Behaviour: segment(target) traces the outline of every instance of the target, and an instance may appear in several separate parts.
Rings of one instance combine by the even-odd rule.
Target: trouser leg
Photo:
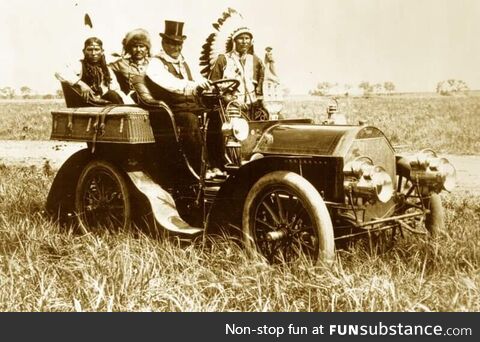
[[[121,97],[117,92],[110,90],[102,96],[102,99],[106,100],[114,104],[122,104],[124,103]]]
[[[184,151],[190,163],[196,172],[200,172],[201,161],[202,155],[202,136],[200,130],[198,117],[194,113],[188,112],[177,112],[173,115],[175,115],[177,126],[179,127],[180,131],[179,137]]]
[[[224,140],[222,132],[222,123],[219,114],[216,112],[209,116],[209,122],[207,132],[207,143],[210,165],[212,168],[216,168],[223,169],[225,162],[225,151]]]

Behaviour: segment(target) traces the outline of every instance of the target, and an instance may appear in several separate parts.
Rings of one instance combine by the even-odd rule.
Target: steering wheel
[[[223,90],[224,93],[229,92],[236,92],[241,82],[236,79],[219,79],[221,80],[212,81],[211,84],[214,88],[216,92],[220,94]]]
[[[213,108],[218,105],[218,101],[224,100],[225,101],[224,97],[229,93],[232,95],[239,87],[240,81],[233,79],[219,79],[221,80],[211,81],[210,84],[213,88],[213,89],[201,91],[202,92],[197,93],[200,97],[202,103],[205,107],[209,108]]]

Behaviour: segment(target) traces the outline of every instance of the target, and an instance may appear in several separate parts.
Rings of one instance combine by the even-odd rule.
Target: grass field
[[[354,124],[361,120],[366,120],[369,124],[379,127],[391,141],[395,145],[408,145],[409,150],[417,150],[430,147],[441,153],[478,154],[480,150],[480,101],[480,96],[462,97],[452,97],[438,96],[433,94],[429,96],[381,96],[369,98],[356,97],[339,99],[339,112],[344,113],[349,123]],[[326,109],[331,100],[313,98],[309,100],[304,99],[288,101],[285,106],[284,112],[287,117],[300,117],[313,118],[318,124],[326,119]]]
[[[52,121],[50,111],[62,108],[65,106],[64,101],[54,100],[36,100],[14,101],[0,101],[0,116],[2,119],[2,125],[0,125],[0,140],[48,140],[50,135]]]
[[[315,267],[307,263],[293,266],[269,266],[261,260],[249,259],[241,248],[226,239],[212,244],[197,243],[181,244],[169,240],[155,239],[137,231],[77,235],[48,220],[43,213],[46,197],[55,172],[48,167],[0,166],[0,311],[354,311],[480,311],[480,196],[467,193],[445,194],[443,198],[446,211],[446,231],[435,241],[408,235],[390,250],[380,253],[358,243],[352,249],[338,251],[337,260],[332,268]],[[430,146],[442,152],[478,155],[480,140],[480,96],[460,98],[450,97],[393,97],[343,98],[339,100],[340,111],[346,113],[350,122],[365,119],[383,129],[395,144],[409,144],[415,150]],[[0,114],[3,120],[0,130],[0,139],[48,139],[51,122],[49,110],[63,108],[63,102],[0,102]],[[320,99],[288,100],[284,112],[287,117],[299,116],[312,118],[317,122],[324,121],[327,101]]]
[[[408,145],[413,151],[428,147],[443,153],[477,154],[480,148],[480,95],[476,94],[466,97],[450,97],[423,94],[416,96],[412,95],[404,96],[379,96],[370,98],[354,97],[344,97],[339,99],[339,111],[347,115],[348,122],[352,124],[356,123],[361,119],[382,129],[393,144]],[[63,102],[58,100],[50,101],[33,101],[0,101],[0,116],[3,122],[0,128],[0,140],[10,139],[41,140],[48,140],[51,129],[51,118],[50,111],[64,107]],[[326,108],[330,100],[316,97],[307,97],[300,100],[292,98],[286,101],[283,112],[286,118],[298,117],[311,118],[320,123],[326,119]]]
[[[228,241],[220,241],[208,247],[200,242],[181,246],[173,241],[155,239],[132,231],[112,234],[106,233],[78,235],[61,228],[44,217],[42,211],[53,174],[49,169],[1,166],[0,174],[0,311],[271,311],[480,311],[480,231],[477,224],[480,220],[480,198],[469,195],[445,196],[447,231],[436,241],[428,241],[421,238],[408,236],[386,253],[371,252],[361,244],[348,251],[340,251],[333,269],[314,267],[306,263],[295,266],[270,266],[259,260],[252,260],[236,245]]]

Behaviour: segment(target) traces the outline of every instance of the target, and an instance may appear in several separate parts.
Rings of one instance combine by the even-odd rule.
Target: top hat
[[[165,32],[160,34],[161,37],[164,38],[178,42],[182,42],[187,38],[183,33],[183,28],[184,24],[183,22],[179,22],[166,20],[165,23]]]

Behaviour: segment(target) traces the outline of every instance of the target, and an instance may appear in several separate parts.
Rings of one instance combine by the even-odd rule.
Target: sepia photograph
[[[480,16],[480,1],[474,0],[102,0],[0,0],[0,243],[0,312],[480,312]]]

